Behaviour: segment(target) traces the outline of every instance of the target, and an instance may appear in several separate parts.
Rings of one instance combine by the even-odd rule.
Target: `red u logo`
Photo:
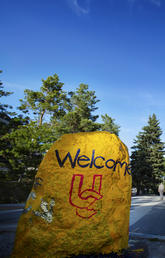
[[[103,196],[100,194],[102,182],[102,175],[94,175],[93,178],[92,188],[91,189],[87,189],[82,191],[82,187],[84,178],[84,175],[80,174],[76,174],[72,176],[71,187],[69,194],[69,201],[72,206],[76,207],[76,215],[80,216],[82,218],[89,218],[96,214],[97,212],[98,211],[93,208],[92,207],[96,201],[100,200]]]

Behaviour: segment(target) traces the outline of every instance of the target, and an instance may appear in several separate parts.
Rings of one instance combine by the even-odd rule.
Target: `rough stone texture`
[[[13,257],[68,257],[72,255],[96,253],[105,253],[116,252],[128,246],[129,221],[129,217],[131,197],[131,178],[129,164],[129,158],[127,148],[116,135],[105,132],[93,132],[89,133],[81,133],[65,135],[54,144],[45,156],[38,170],[33,187],[26,204],[24,213],[21,217],[18,225],[13,253]]]

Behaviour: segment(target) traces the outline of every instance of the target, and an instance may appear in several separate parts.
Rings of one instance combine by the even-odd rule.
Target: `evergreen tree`
[[[67,106],[67,99],[66,94],[62,89],[63,85],[64,84],[59,81],[59,78],[57,74],[52,75],[54,76],[49,76],[46,80],[42,79],[42,85],[40,89],[40,91],[35,91],[27,89],[24,91],[25,95],[25,96],[24,100],[20,100],[21,104],[19,108],[22,112],[30,114],[30,112],[32,112],[34,116],[35,117],[36,117],[35,121],[39,124],[37,125],[42,126],[45,116],[48,120],[48,117],[57,119],[65,114],[65,109]]]
[[[95,122],[98,117],[98,115],[94,115],[93,112],[97,109],[96,104],[99,100],[97,98],[94,91],[90,91],[87,84],[81,84],[80,83],[79,88],[77,88],[75,92],[70,92],[69,107],[68,112],[62,117],[60,121],[56,121],[56,127],[59,135],[66,133],[86,132],[98,130],[101,126],[99,124]]]
[[[8,132],[9,125],[10,121],[10,113],[8,109],[9,108],[11,108],[12,107],[6,104],[2,104],[0,101],[0,178],[4,177],[6,172],[7,171],[8,171],[7,165],[8,163],[4,156],[3,155],[2,151],[6,148],[6,142],[2,139],[6,132]],[[9,95],[13,93],[5,91],[4,88],[3,84],[0,80],[0,98],[9,96]],[[0,75],[2,73],[1,69],[0,71]]]
[[[137,188],[137,194],[139,194],[141,190],[143,193],[146,189],[150,189],[151,178],[152,174],[152,168],[150,163],[148,150],[147,145],[147,143],[143,134],[141,131],[134,142],[135,145],[132,147],[133,151],[131,157],[131,162],[133,182],[133,186]]]
[[[5,104],[0,103],[0,178],[2,179],[11,177],[8,175],[10,175],[12,168],[12,167],[8,158],[7,152],[9,152],[9,148],[11,147],[11,142],[6,137],[6,135],[10,133],[13,130],[17,128],[18,128],[19,125],[24,124],[26,123],[26,119],[23,119],[22,116],[18,116],[15,112],[11,112],[12,106],[5,103]],[[6,97],[12,94],[12,92],[5,91],[4,88],[3,84],[0,80],[0,98],[5,97]],[[0,71],[1,74],[3,72],[1,71]]]
[[[68,95],[63,91],[63,83],[59,81],[58,75],[54,74],[53,76],[49,76],[46,80],[42,80],[42,85],[39,91],[35,91],[26,89],[24,99],[20,100],[21,104],[19,110],[26,114],[25,118],[17,115],[9,121],[10,126],[1,139],[1,144],[3,141],[3,147],[0,151],[0,155],[7,161],[7,165],[10,170],[10,179],[19,179],[23,176],[33,179],[39,165],[45,153],[50,147],[53,142],[59,138],[62,134],[66,133],[87,132],[99,130],[109,131],[118,135],[119,131],[119,126],[115,124],[113,119],[107,115],[102,116],[103,123],[97,123],[96,121],[99,116],[94,113],[97,109],[96,105],[99,101],[96,96],[94,91],[90,91],[87,84],[80,84],[75,92],[69,92]],[[1,95],[6,96],[10,94],[10,92],[0,91]],[[0,105],[3,112],[7,109],[8,105]]]
[[[93,115],[93,112],[99,108],[96,107],[96,103],[100,102],[99,101],[96,96],[95,93],[95,91],[89,91],[89,89],[88,85],[84,84],[80,84],[76,91],[72,93],[71,100],[72,108],[75,112],[79,113],[81,118],[84,119],[88,119],[92,121],[93,122],[95,122],[98,117],[98,115]]]
[[[109,116],[106,114],[105,115],[101,115],[102,121],[103,119],[103,124],[101,124],[101,130],[104,131],[108,131],[108,132],[116,134],[118,137],[119,133],[119,130],[120,126],[116,124],[115,125],[115,121],[114,123],[115,119],[113,119]]]
[[[13,114],[8,110],[9,108],[12,109],[12,108],[13,107],[7,104],[2,104],[0,101],[0,118],[4,117],[5,120],[5,116],[7,120],[7,116]],[[0,98],[5,97],[6,97],[12,94],[12,92],[8,92],[4,90],[4,87],[2,82],[0,80]],[[2,72],[2,70],[0,70],[0,75]]]
[[[133,178],[133,184],[137,189],[139,194],[140,191],[144,192],[145,188],[148,192],[150,190],[156,194],[158,185],[161,182],[164,171],[164,163],[163,165],[164,160],[163,156],[164,152],[164,144],[165,143],[161,142],[160,136],[162,135],[162,131],[159,125],[159,121],[157,119],[155,114],[154,114],[148,118],[148,125],[143,127],[143,131],[139,133],[136,140],[134,142],[134,146],[132,147],[133,151],[131,157],[131,162]]]
[[[51,145],[57,138],[57,134],[54,127],[51,122],[55,117],[59,119],[59,118],[65,114],[65,110],[68,105],[68,101],[65,93],[62,89],[63,85],[59,80],[59,78],[56,74],[52,76],[49,76],[46,80],[42,80],[42,86],[39,91],[25,90],[25,96],[23,100],[20,100],[21,104],[19,108],[24,114],[28,115],[26,123],[22,123],[8,131],[3,137],[3,141],[11,143],[5,148],[3,148],[2,155],[7,159],[11,169],[10,178],[20,179],[23,175],[30,178],[34,178],[37,168],[41,161],[45,152],[49,149]],[[29,117],[33,114],[32,118]]]

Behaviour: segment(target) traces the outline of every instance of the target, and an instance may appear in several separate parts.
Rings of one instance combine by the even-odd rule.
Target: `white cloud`
[[[161,0],[150,0],[152,3],[159,7],[161,6]]]
[[[78,15],[83,15],[81,14],[85,15],[89,14],[90,10],[90,4],[91,0],[67,0],[68,3],[72,10]]]
[[[75,13],[79,16],[82,15],[88,15],[90,12],[90,5],[92,0],[66,0],[69,6],[73,11]],[[148,3],[152,4],[158,7],[161,7],[161,1],[163,0],[127,0],[129,4],[131,7],[132,8],[135,4],[139,4]],[[117,0],[112,0],[115,1]]]
[[[161,5],[161,1],[163,0],[128,0],[128,2],[132,5],[136,3],[137,3],[141,2],[139,3],[146,2],[156,5],[158,7],[162,6]]]
[[[7,86],[8,89],[6,90],[13,91],[14,93],[15,90],[19,91],[24,92],[25,89],[29,87],[25,87],[24,85],[16,84],[18,83],[13,83],[5,81],[4,82],[3,85],[4,83],[5,89]]]
[[[139,95],[139,100],[140,98],[142,103],[143,102],[145,106],[152,107],[163,108],[165,107],[164,96],[163,94],[155,92],[156,91],[152,91],[152,93],[150,92],[141,92]]]

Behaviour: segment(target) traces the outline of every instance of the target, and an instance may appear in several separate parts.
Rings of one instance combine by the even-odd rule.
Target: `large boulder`
[[[116,135],[105,132],[90,132],[64,135],[57,141],[54,144],[45,156],[36,175],[33,187],[26,203],[25,210],[19,221],[16,234],[15,244],[12,257],[68,257],[72,255],[96,253],[106,253],[117,252],[122,249],[127,248],[128,244],[129,224],[129,217],[131,197],[131,176],[128,152],[126,147]]]

